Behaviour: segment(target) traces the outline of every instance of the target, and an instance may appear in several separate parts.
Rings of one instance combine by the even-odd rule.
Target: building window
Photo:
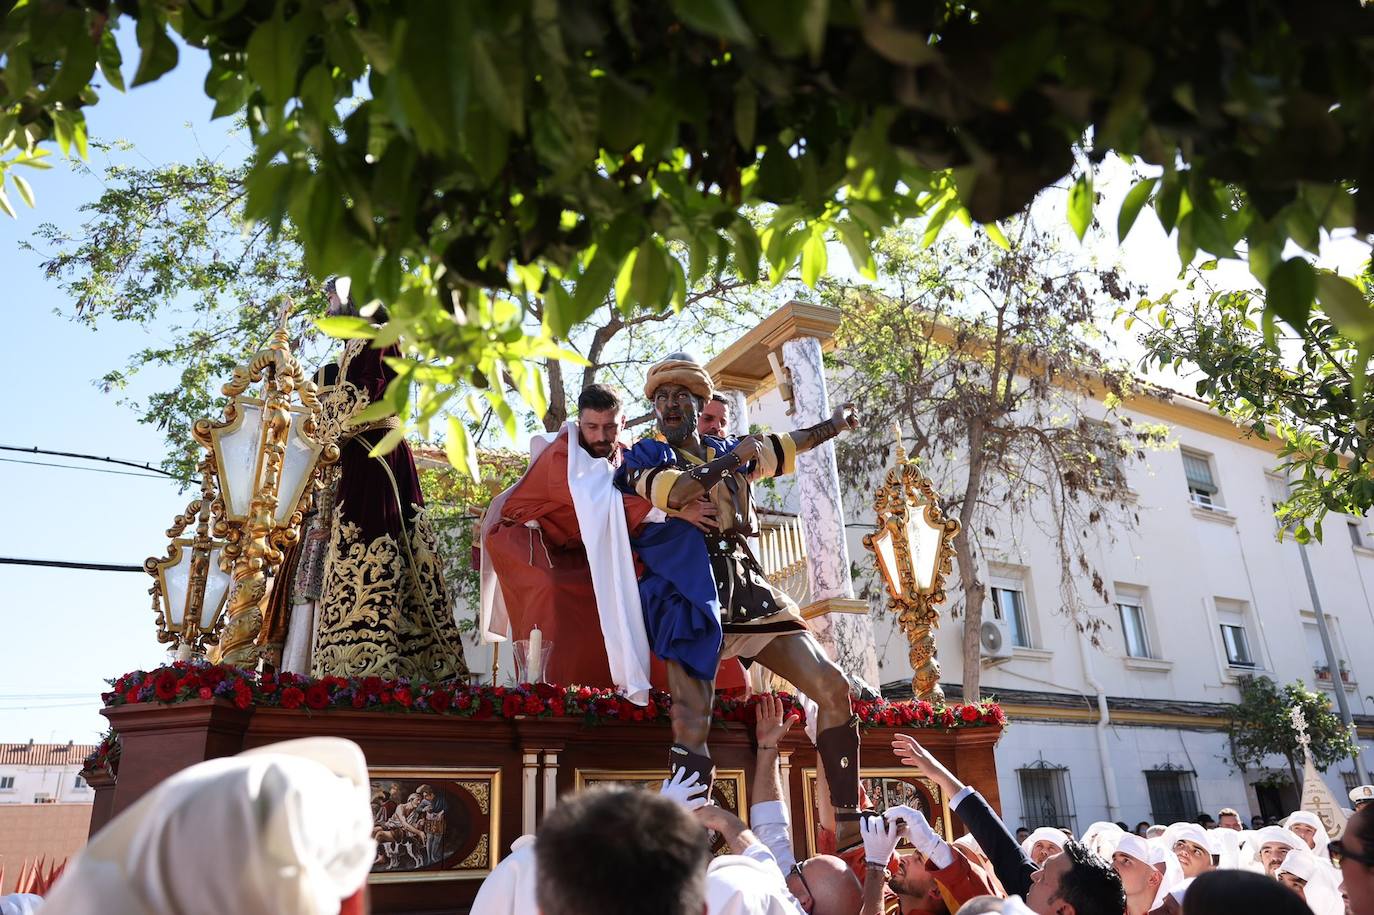
[[[56,803],[56,799],[47,793],[34,794],[34,804],[51,804]]]
[[[1364,548],[1368,548],[1369,544],[1366,541],[1366,534],[1363,522],[1359,520],[1352,519],[1347,521],[1347,527],[1353,547]]]
[[[1116,604],[1120,615],[1127,656],[1139,658],[1153,658],[1150,648],[1143,604],[1136,596]]]
[[[7,791],[14,790],[15,784],[15,776],[0,776],[0,791]]]
[[[1182,456],[1190,498],[1194,504],[1210,510],[1222,508],[1218,488],[1215,481],[1209,456],[1197,452],[1183,451]]]
[[[79,791],[87,790],[88,786],[87,781],[79,774],[77,774],[74,780],[73,789]]]
[[[1245,629],[1242,625],[1221,624],[1221,632],[1227,658],[1228,664],[1239,667],[1255,667],[1251,654]]]
[[[1358,773],[1354,771],[1344,771],[1341,774],[1347,794],[1361,785]]]
[[[1221,599],[1217,599],[1216,604],[1222,642],[1228,665],[1235,667],[1252,668],[1257,666],[1254,654],[1249,643],[1245,606],[1238,602]]]
[[[1017,771],[1021,793],[1024,825],[1032,829],[1044,826],[1069,829],[1076,832],[1076,816],[1067,767],[1058,766],[1041,759]]]
[[[1199,811],[1194,772],[1166,765],[1144,772],[1151,805],[1153,822],[1163,824],[1182,822],[1192,822],[1197,816]]]
[[[1114,428],[1106,422],[1089,422],[1087,428],[1087,439],[1102,481],[1106,485],[1114,485],[1123,479],[1123,458],[1121,444]]]
[[[1027,648],[1032,647],[1026,611],[1024,593],[1020,590],[994,586],[991,590],[994,618],[1007,624],[1013,646]]]

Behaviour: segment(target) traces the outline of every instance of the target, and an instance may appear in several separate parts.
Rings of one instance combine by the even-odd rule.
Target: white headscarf
[[[536,873],[535,836],[526,834],[512,842],[511,851],[484,880],[470,909],[470,915],[539,915],[536,893]]]
[[[1223,869],[1237,869],[1240,865],[1240,848],[1242,836],[1240,832],[1229,828],[1215,828],[1207,831],[1215,854],[1219,857],[1217,867]]]
[[[0,915],[29,915],[38,911],[44,902],[44,897],[35,894],[25,893],[14,893],[0,896]]]
[[[1282,823],[1282,827],[1291,831],[1293,825],[1299,824],[1308,826],[1316,830],[1313,840],[1315,844],[1310,850],[1319,857],[1327,857],[1326,850],[1330,840],[1326,827],[1315,813],[1303,810],[1291,813]],[[1306,849],[1306,840],[1302,843]]]
[[[1109,861],[1118,844],[1126,833],[1114,822],[1100,821],[1091,824],[1081,837],[1081,843]]]
[[[1343,915],[1344,905],[1339,889],[1339,879],[1337,870],[1309,850],[1305,848],[1291,851],[1277,869],[1276,874],[1287,873],[1305,881],[1304,892],[1307,905],[1315,915]]]
[[[356,744],[339,738],[310,738],[274,744],[232,757],[205,761],[169,777],[104,827],[76,857],[50,893],[42,910],[47,915],[150,915],[270,912],[280,915],[338,915],[341,902],[362,887],[376,855],[365,758]]]
[[[1052,827],[1038,827],[1021,844],[1021,848],[1029,858],[1033,848],[1038,841],[1049,841],[1062,851],[1067,839],[1062,830]]]
[[[1243,841],[1240,852],[1239,868],[1261,873],[1268,873],[1259,858],[1260,851],[1265,844],[1278,843],[1286,845],[1291,849],[1301,851],[1309,851],[1306,843],[1298,836],[1286,828],[1275,826],[1267,826],[1253,832]]]
[[[708,915],[796,915],[796,909],[778,868],[774,865],[741,855],[726,855],[714,858],[707,869],[707,889]]]

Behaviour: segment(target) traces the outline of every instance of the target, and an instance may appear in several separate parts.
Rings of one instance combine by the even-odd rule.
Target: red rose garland
[[[573,685],[523,684],[513,687],[472,685],[456,681],[420,683],[406,679],[311,677],[288,673],[262,675],[230,666],[179,661],[151,672],[135,671],[109,682],[112,689],[101,696],[106,707],[157,702],[169,704],[199,699],[223,698],[241,709],[259,707],[314,711],[353,709],[400,713],[431,713],[483,720],[523,717],[579,718],[591,723],[610,721],[669,722],[672,696],[655,689],[643,707],[612,690]],[[923,700],[890,701],[877,699],[854,701],[854,710],[862,725],[874,727],[946,729],[1005,725],[1007,716],[996,702],[935,706]],[[713,711],[714,720],[752,724],[757,697],[718,696]],[[805,714],[792,695],[781,694],[787,711]]]

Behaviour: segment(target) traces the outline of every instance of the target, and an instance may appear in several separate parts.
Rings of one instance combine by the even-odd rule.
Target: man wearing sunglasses
[[[1349,819],[1342,839],[1332,841],[1329,846],[1333,858],[1339,858],[1345,892],[1352,915],[1374,915],[1374,806],[1365,805]]]

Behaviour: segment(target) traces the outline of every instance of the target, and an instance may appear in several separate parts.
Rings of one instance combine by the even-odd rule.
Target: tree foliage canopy
[[[979,634],[986,591],[984,547],[1021,538],[1026,523],[1056,547],[1061,613],[1096,643],[1104,620],[1091,610],[1113,600],[1092,559],[1094,539],[1112,537],[1109,521],[1127,529],[1135,523],[1134,498],[1125,473],[1128,463],[1164,441],[1162,428],[1137,422],[1115,409],[1136,387],[1130,372],[1102,354],[1102,308],[1128,301],[1135,289],[1112,268],[1096,268],[1063,251],[1029,221],[1013,223],[1007,251],[980,234],[966,241],[949,238],[927,249],[911,233],[891,232],[878,245],[879,287],[835,285],[826,294],[844,312],[833,362],[842,399],[855,401],[865,422],[837,446],[841,477],[848,490],[867,492],[888,464],[892,423],[901,427],[905,447],[942,494],[946,511],[959,517],[962,529],[955,542],[964,628],[964,696],[977,700],[980,665]]]
[[[85,155],[85,108],[98,102],[97,79],[117,90],[155,80],[178,64],[173,32],[211,59],[205,88],[221,116],[244,114],[257,153],[245,178],[247,214],[274,230],[293,222],[311,275],[351,273],[359,293],[387,301],[392,319],[381,338],[405,337],[424,362],[399,379],[391,405],[423,429],[462,385],[500,399],[503,373],[537,406],[545,395],[522,363],[554,353],[552,342],[614,295],[623,313],[681,306],[693,281],[733,268],[750,280],[761,258],[774,282],[798,264],[810,284],[827,271],[826,237],[839,236],[862,271],[874,268],[869,247],[884,227],[925,215],[932,239],[951,218],[993,223],[1018,211],[1040,190],[1073,172],[1067,216],[1080,237],[1093,217],[1092,166],[1111,150],[1157,168],[1128,194],[1115,222],[1123,236],[1147,202],[1176,239],[1185,263],[1199,250],[1231,258],[1241,243],[1273,313],[1294,324],[1304,322],[1319,288],[1305,259],[1281,257],[1287,239],[1314,251],[1322,229],[1374,230],[1374,191],[1362,191],[1373,159],[1374,10],[1348,0],[1235,4],[1219,0],[950,3],[933,0],[717,0],[460,3],[440,0],[28,0],[11,4],[0,25],[0,185],[32,198],[20,166],[42,166],[46,140]],[[490,295],[496,289],[542,305],[542,336],[526,336],[520,304]],[[1350,333],[1374,328],[1371,310],[1338,311],[1324,294],[1321,302]],[[121,22],[134,25],[141,53],[126,66],[112,32]],[[741,212],[757,204],[774,208],[762,233]],[[337,335],[373,333],[363,326],[332,322]],[[458,423],[453,443],[462,452],[468,438]],[[1337,299],[1359,292],[1344,278]]]
[[[1322,536],[1322,518],[1330,511],[1361,518],[1374,508],[1374,479],[1370,473],[1374,455],[1374,401],[1365,396],[1372,339],[1353,338],[1325,314],[1315,314],[1295,326],[1293,333],[1279,338],[1264,312],[1265,300],[1262,290],[1196,292],[1185,289],[1139,305],[1129,320],[1141,328],[1147,365],[1197,371],[1196,394],[1246,426],[1253,436],[1276,442],[1277,468],[1287,473],[1291,497],[1277,509],[1300,543]]]
[[[1253,766],[1263,766],[1268,755],[1279,755],[1286,759],[1296,784],[1301,784],[1297,772],[1303,761],[1302,750],[1290,716],[1292,708],[1300,708],[1305,718],[1313,760],[1321,771],[1351,755],[1355,748],[1348,730],[1325,695],[1308,690],[1299,680],[1280,687],[1267,677],[1254,677],[1243,681],[1241,701],[1232,708],[1228,731],[1233,761],[1243,771]]]

